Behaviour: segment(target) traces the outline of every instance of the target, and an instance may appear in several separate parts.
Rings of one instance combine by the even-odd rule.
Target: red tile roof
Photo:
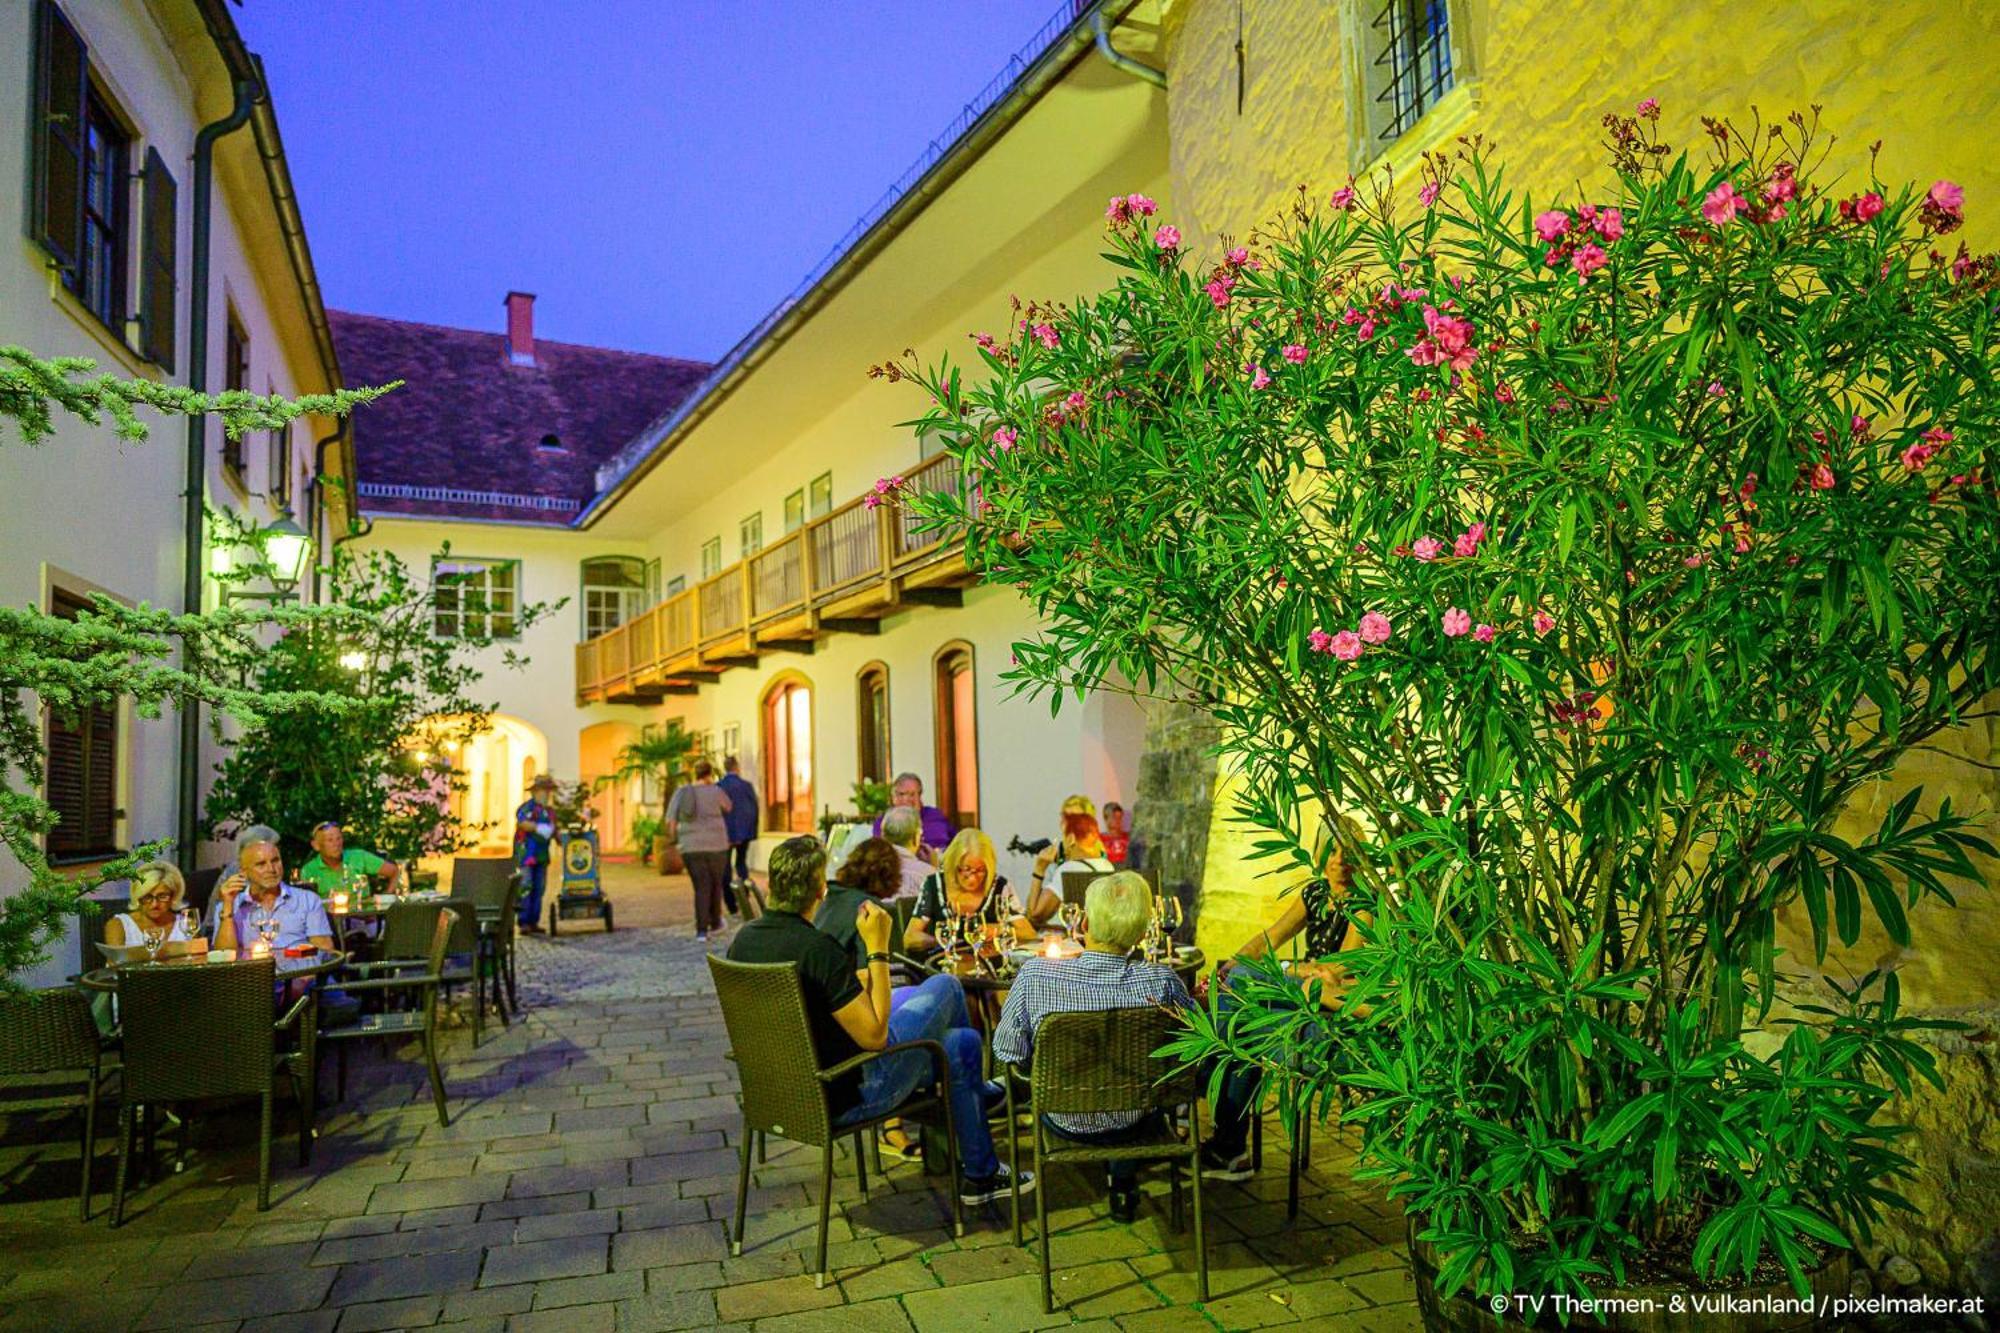
[[[647,426],[687,398],[712,368],[708,363],[535,339],[535,365],[511,364],[504,335],[334,311],[327,311],[345,380],[355,386],[405,380],[405,386],[354,412],[355,451],[362,512],[438,515],[557,526],[568,523],[595,494],[595,469]],[[560,440],[560,450],[541,446],[548,435]]]

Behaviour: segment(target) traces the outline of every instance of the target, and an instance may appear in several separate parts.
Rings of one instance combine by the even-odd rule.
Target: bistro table
[[[1046,937],[1003,951],[989,945],[976,953],[963,947],[949,952],[940,950],[922,959],[900,954],[899,959],[927,976],[947,974],[957,977],[966,993],[968,1010],[976,1028],[989,1038],[1019,967],[1031,957],[1042,956],[1065,960],[1079,956],[1082,947],[1060,937]],[[1195,981],[1206,962],[1204,953],[1194,946],[1180,946],[1171,960],[1162,959],[1192,992]],[[1049,954],[1052,945],[1058,952]]]
[[[155,961],[135,962],[93,969],[71,979],[85,990],[116,993],[118,974],[130,968],[203,966],[212,963],[252,961],[252,954],[248,950],[228,951],[211,951],[181,954]],[[281,950],[271,953],[277,981],[291,982],[325,975],[335,970],[347,960],[348,953],[332,948],[297,957],[288,956]]]

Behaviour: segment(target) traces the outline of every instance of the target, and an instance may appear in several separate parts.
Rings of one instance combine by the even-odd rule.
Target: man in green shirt
[[[400,873],[399,865],[364,849],[345,847],[343,830],[337,822],[327,821],[315,827],[310,842],[316,853],[299,870],[300,879],[311,886],[324,898],[342,886],[350,886],[359,891],[363,886],[355,881],[380,881],[368,887],[377,892],[393,892]]]

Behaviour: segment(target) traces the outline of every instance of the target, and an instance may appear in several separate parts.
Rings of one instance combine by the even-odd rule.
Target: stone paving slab
[[[817,1151],[775,1140],[753,1176],[745,1253],[729,1253],[740,1145],[732,1066],[700,949],[691,938],[688,883],[613,864],[608,876],[622,925],[612,936],[590,928],[520,943],[525,1014],[472,1050],[469,1027],[451,1028],[442,1053],[453,1120],[437,1125],[414,1047],[353,1054],[346,1103],[322,1110],[313,1166],[297,1169],[280,1119],[271,1210],[255,1209],[254,1117],[227,1111],[198,1119],[187,1169],[138,1185],[120,1231],[107,1226],[111,1157],[100,1158],[98,1217],[75,1221],[77,1149],[69,1120],[0,1117],[0,1331],[212,1328],[257,1333],[354,1333],[397,1328],[604,1333],[729,1328],[765,1333],[929,1333],[981,1328],[1125,1330],[1302,1327],[1394,1333],[1418,1328],[1399,1212],[1352,1177],[1353,1139],[1331,1126],[1316,1134],[1297,1221],[1285,1217],[1284,1136],[1273,1120],[1261,1178],[1206,1189],[1212,1300],[1198,1303],[1191,1235],[1169,1227],[1165,1179],[1147,1179],[1142,1217],[1131,1226],[1110,1222],[1100,1182],[1063,1168],[1047,1180],[1057,1311],[1043,1312],[1031,1206],[1026,1248],[1015,1248],[1006,1206],[968,1210],[966,1236],[952,1235],[948,1196],[914,1164],[892,1164],[861,1201],[846,1150],[837,1157],[825,1288],[810,1273],[819,1215]]]

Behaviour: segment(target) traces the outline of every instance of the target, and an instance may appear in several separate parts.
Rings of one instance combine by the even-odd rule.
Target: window
[[[452,557],[432,559],[434,633],[437,638],[508,639],[519,637],[519,560],[487,560]]]
[[[115,703],[86,704],[71,716],[46,710],[45,748],[46,752],[45,795],[60,820],[47,836],[47,854],[54,861],[99,859],[118,854],[117,825],[124,812],[116,808],[118,762],[121,754],[118,709]],[[71,620],[90,608],[85,598],[59,590],[52,595],[51,615]]]
[[[606,557],[583,561],[582,566],[581,610],[583,636],[587,641],[618,627],[643,610],[646,591],[646,565],[637,557]]]
[[[863,781],[888,782],[890,775],[889,720],[888,703],[888,668],[876,661],[862,668],[857,677],[857,710],[858,772]]]
[[[1370,5],[1381,3],[1362,38],[1365,42],[1364,88],[1367,96],[1366,119],[1370,142],[1378,147],[1389,144],[1414,127],[1418,120],[1455,85],[1447,0],[1365,0]]]
[[[721,552],[721,540],[719,535],[711,538],[702,545],[700,555],[700,577],[704,581],[720,573],[722,567]]]
[[[270,501],[277,508],[289,510],[291,502],[293,473],[291,451],[290,428],[286,425],[270,432],[267,439],[267,494]],[[267,394],[276,394],[275,386],[267,385]]]
[[[811,833],[815,826],[812,780],[812,711],[810,687],[801,677],[780,677],[764,696],[762,721],[763,793],[766,832]]]
[[[687,580],[685,575],[677,575],[667,581],[664,591],[664,596],[669,599],[686,591]]]
[[[739,723],[727,723],[722,729],[720,754],[722,759],[737,758],[740,763],[741,741],[741,727]]]
[[[788,534],[804,526],[806,505],[806,492],[801,488],[787,495],[783,503],[783,520],[784,532]]]
[[[744,518],[739,524],[740,558],[747,558],[762,549],[762,519],[761,511]]]
[[[126,312],[127,164],[129,137],[114,120],[93,87],[87,96],[84,140],[85,164],[82,203],[82,240],[80,262],[74,271],[70,287],[99,320],[122,338]]]
[[[822,474],[811,481],[810,488],[809,516],[815,519],[827,515],[833,509],[831,472]]]
[[[226,313],[223,377],[223,389],[228,390],[246,390],[249,382],[250,359],[248,338],[233,307],[228,307]],[[240,492],[247,493],[243,444],[240,437],[233,439],[224,434],[223,461],[225,477]]]
[[[972,647],[961,642],[943,647],[933,660],[936,769],[939,780],[938,805],[957,828],[978,827],[978,764]]]

